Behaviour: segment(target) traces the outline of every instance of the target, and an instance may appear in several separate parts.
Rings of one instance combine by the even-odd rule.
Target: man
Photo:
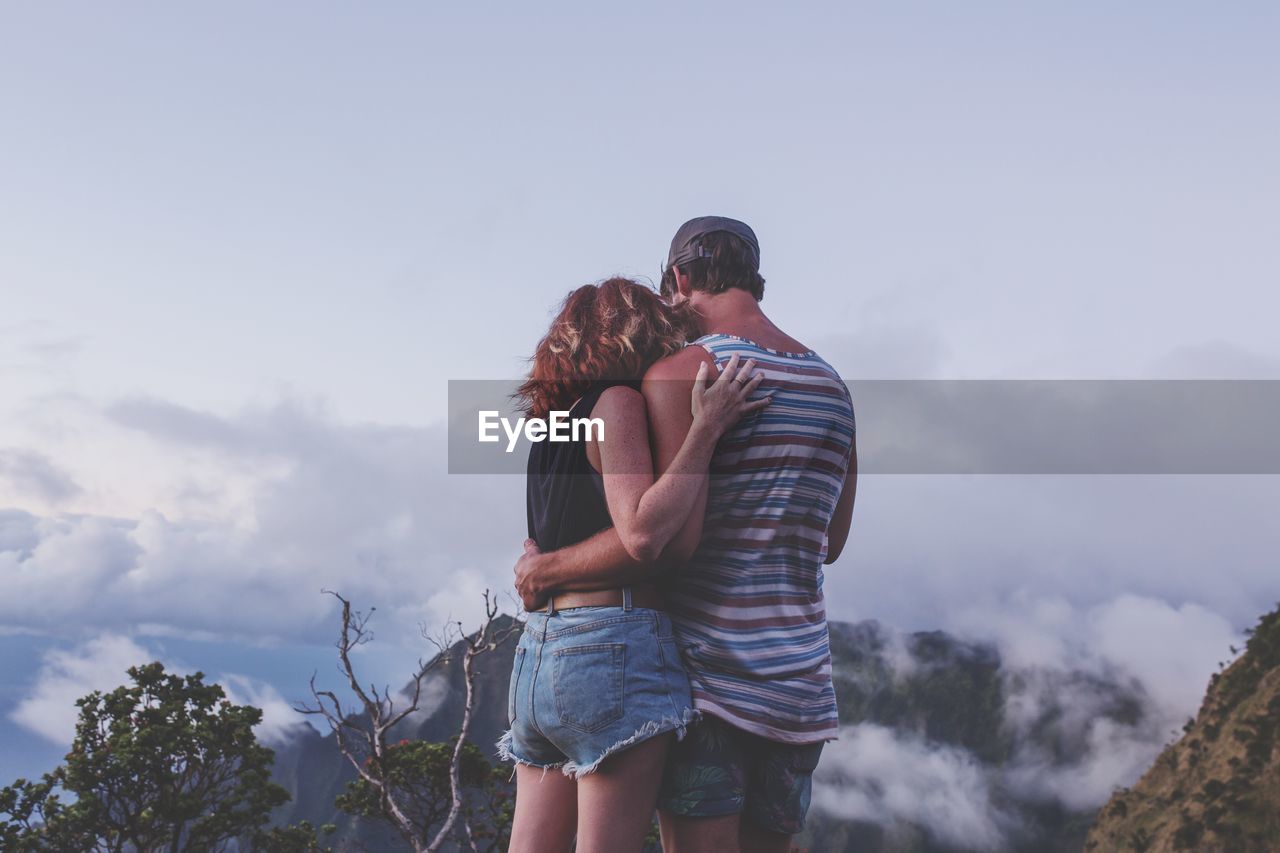
[[[787,851],[808,810],[812,775],[825,741],[836,738],[838,730],[822,584],[822,564],[835,562],[847,540],[856,489],[855,417],[846,386],[825,360],[774,325],[758,306],[763,294],[758,240],[746,223],[721,217],[701,217],[684,223],[673,239],[661,286],[665,298],[694,309],[703,337],[649,368],[643,384],[658,471],[667,469],[691,425],[690,390],[701,363],[721,366],[734,355],[755,359],[773,402],[722,437],[712,461],[704,511],[692,514],[659,563],[665,597],[702,719],[670,752],[658,805],[666,853],[718,853],[722,851]],[[583,589],[651,576],[655,569],[632,560],[611,528],[569,548],[543,555],[529,542],[517,568],[517,586],[528,607],[538,604],[550,590]]]

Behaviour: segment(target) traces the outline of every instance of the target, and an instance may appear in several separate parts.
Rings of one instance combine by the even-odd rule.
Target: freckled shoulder
[[[600,418],[608,422],[624,422],[637,421],[643,424],[647,416],[644,398],[636,389],[623,385],[616,385],[608,388],[601,393],[591,412],[591,417]]]
[[[620,464],[624,469],[635,462],[620,462],[618,454],[639,448],[648,464],[649,454],[647,439],[648,417],[646,402],[639,392],[630,387],[619,385],[608,388],[602,392],[590,414],[590,419],[601,424],[599,432],[588,439],[587,453],[590,463],[599,470],[609,467],[611,471],[617,471]],[[602,460],[600,446],[607,446],[611,452],[610,461]]]

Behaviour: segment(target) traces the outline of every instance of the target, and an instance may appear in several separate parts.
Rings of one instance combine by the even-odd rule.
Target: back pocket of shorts
[[[562,724],[582,732],[595,732],[621,719],[624,713],[623,704],[625,644],[591,644],[560,649],[554,652],[554,688],[557,713]]]

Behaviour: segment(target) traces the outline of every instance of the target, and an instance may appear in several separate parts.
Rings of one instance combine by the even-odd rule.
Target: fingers
[[[720,375],[715,382],[719,383],[726,383],[732,381],[736,375],[740,358],[738,353],[734,353],[727,364],[722,369]]]
[[[751,376],[742,386],[743,396],[749,396],[761,383],[764,377],[762,371],[755,371]]]
[[[735,390],[741,391],[746,382],[755,374],[756,361],[752,358],[741,364],[739,354],[735,353],[725,365],[716,381],[719,384],[735,383]]]
[[[712,392],[723,391],[728,393],[721,397],[723,404],[731,407],[724,410],[726,415],[735,410],[740,415],[761,409],[770,404],[772,398],[771,394],[754,401],[748,399],[761,385],[765,377],[763,371],[756,370],[756,361],[753,357],[742,362],[739,354],[734,353],[722,368],[712,387]],[[705,390],[706,361],[700,364],[695,386],[697,394]]]
[[[527,538],[523,543],[523,549],[526,554],[538,553],[539,549],[535,540],[531,538]]]
[[[694,382],[694,388],[695,396],[700,396],[706,391],[706,380],[708,372],[708,364],[704,361],[699,364],[697,373]]]

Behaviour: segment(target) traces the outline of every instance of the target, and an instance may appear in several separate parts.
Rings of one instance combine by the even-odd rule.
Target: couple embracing
[[[516,765],[517,792],[511,851],[640,851],[657,809],[666,853],[787,851],[808,810],[812,776],[825,741],[836,738],[838,725],[822,585],[822,565],[838,558],[848,536],[856,484],[855,421],[848,389],[825,360],[774,325],[759,308],[764,288],[757,237],[745,223],[721,217],[701,217],[684,224],[673,238],[659,293],[620,277],[572,291],[537,349],[520,397],[530,417],[561,411],[602,422],[604,430],[568,443],[533,443],[527,469],[528,536],[515,581],[529,615],[515,653],[508,706],[509,727],[499,751]]]

